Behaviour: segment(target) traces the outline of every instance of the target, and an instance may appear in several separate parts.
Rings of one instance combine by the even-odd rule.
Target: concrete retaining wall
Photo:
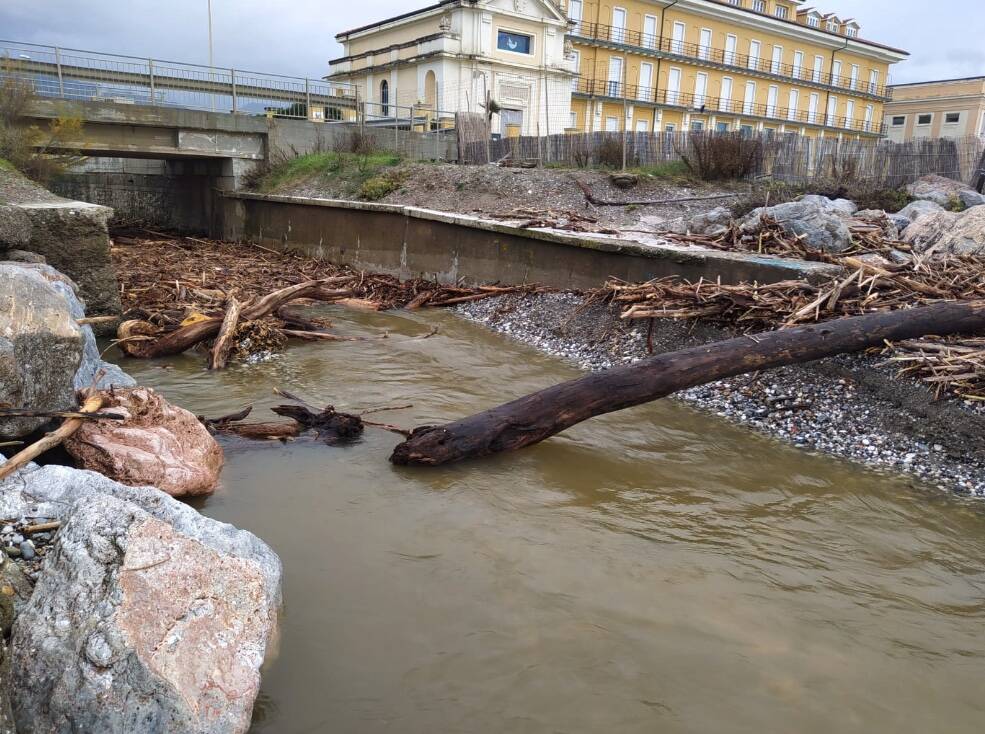
[[[213,235],[227,240],[252,242],[273,248],[287,248],[353,267],[392,274],[402,278],[425,277],[448,283],[459,281],[517,284],[535,282],[558,288],[583,289],[597,287],[609,276],[637,282],[676,274],[690,279],[719,278],[728,283],[743,281],[775,282],[793,278],[825,279],[841,271],[835,266],[776,258],[672,246],[651,246],[610,237],[524,229],[472,217],[403,206],[226,192],[217,203]]]

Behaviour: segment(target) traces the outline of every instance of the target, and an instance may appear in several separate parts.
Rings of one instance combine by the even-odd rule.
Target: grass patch
[[[668,161],[632,169],[632,172],[641,175],[661,179],[688,181],[693,180],[694,177],[684,161],[677,161]]]
[[[0,158],[0,170],[10,171],[14,171],[15,167],[9,161],[4,158]]]
[[[366,182],[381,175],[383,171],[401,163],[401,157],[393,153],[381,152],[355,153],[333,151],[312,153],[291,158],[269,167],[253,183],[253,188],[265,193],[274,192],[290,186],[317,181],[327,184],[341,193],[352,195],[357,193]]]

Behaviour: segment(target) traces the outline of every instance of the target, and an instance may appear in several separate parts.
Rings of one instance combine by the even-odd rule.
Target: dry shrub
[[[598,144],[595,149],[595,160],[597,165],[610,168],[621,168],[623,159],[623,142],[620,136],[606,135]]]
[[[27,124],[27,110],[35,96],[33,85],[28,79],[18,78],[14,62],[7,60],[0,62],[0,159],[4,159],[23,174],[42,184],[47,184],[84,159],[68,142],[79,139],[82,128],[81,119],[72,117],[59,117],[50,121],[46,129]]]
[[[675,147],[683,162],[694,175],[705,181],[717,181],[742,179],[761,171],[765,157],[765,146],[759,137],[750,137],[738,132],[721,133],[715,132],[691,132],[675,141]]]

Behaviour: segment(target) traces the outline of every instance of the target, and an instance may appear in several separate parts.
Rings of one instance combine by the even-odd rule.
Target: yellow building
[[[857,138],[883,135],[884,106],[892,94],[887,84],[890,66],[908,57],[906,52],[863,39],[857,22],[803,7],[803,0],[567,0],[567,12],[573,24],[570,34],[579,75],[573,91],[571,129],[584,132],[603,130],[730,130],[794,132],[809,136]]]
[[[918,138],[955,138],[973,135],[985,136],[985,76],[897,85],[893,86],[893,100],[886,104],[885,113],[889,139],[896,141],[903,141]]]

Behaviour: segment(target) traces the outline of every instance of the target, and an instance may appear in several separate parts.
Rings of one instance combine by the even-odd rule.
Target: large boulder
[[[958,207],[965,208],[985,202],[976,200],[981,196],[964,184],[958,181],[937,175],[931,174],[922,177],[906,187],[907,193],[915,199],[934,202],[944,208],[951,209]]]
[[[19,731],[47,734],[73,732],[183,734],[228,734],[248,731],[253,703],[259,688],[261,662],[275,644],[280,603],[281,564],[274,552],[254,535],[209,518],[151,487],[127,487],[95,473],[63,467],[29,465],[0,485],[0,514],[4,517],[43,516],[60,518],[63,522],[29,603],[15,621],[11,644],[14,713]]]
[[[912,202],[898,212],[896,216],[904,217],[911,222],[916,222],[925,217],[946,211],[942,206],[934,202],[925,200],[918,200]]]
[[[852,201],[845,199],[837,199],[833,200],[825,196],[809,194],[802,197],[799,201],[816,204],[823,210],[848,216],[855,214],[858,210],[858,206]]]
[[[934,253],[960,255],[985,255],[985,206],[977,206],[960,213],[942,212],[914,223],[903,233],[903,240],[913,245],[917,250],[922,252],[933,248]]]
[[[958,192],[958,197],[962,206],[966,209],[969,209],[978,206],[985,205],[985,194],[980,193],[969,188]]]
[[[731,211],[726,207],[717,207],[705,213],[689,218],[680,219],[672,225],[671,230],[682,234],[696,234],[712,236],[718,236],[728,231],[733,219]]]
[[[960,217],[958,213],[941,210],[935,213],[920,217],[904,230],[901,236],[902,241],[913,246],[916,251],[921,252],[935,245],[943,237],[945,232],[955,226]]]
[[[16,264],[0,263],[0,404],[9,407],[43,410],[59,410],[75,405],[74,378],[82,359],[83,337],[81,329],[72,316],[63,297],[32,269]],[[22,438],[43,426],[48,421],[40,418],[0,419],[0,437],[7,439]]]
[[[830,207],[823,207],[814,201],[797,201],[754,210],[738,223],[744,234],[756,234],[761,230],[764,217],[773,218],[788,235],[800,237],[804,245],[810,249],[821,252],[837,253],[848,249],[852,242],[851,232],[848,226],[848,220],[844,213]]]
[[[130,389],[103,392],[104,408],[126,416],[123,421],[108,420],[88,422],[64,442],[64,446],[80,468],[93,470],[122,483],[134,486],[154,486],[176,497],[208,494],[215,490],[224,459],[222,449],[209,432],[192,413],[169,403],[152,389],[137,387]]]

